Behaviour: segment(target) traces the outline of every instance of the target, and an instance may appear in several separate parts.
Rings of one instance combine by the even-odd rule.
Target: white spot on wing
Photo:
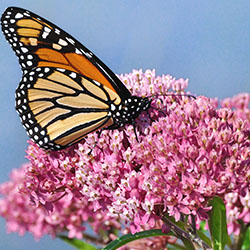
[[[116,108],[114,104],[111,104],[111,109],[113,112]]]
[[[66,37],[66,41],[67,39],[70,43],[74,45],[75,43],[75,41],[73,39]]]
[[[50,33],[44,32],[43,31],[42,38],[45,39],[46,39],[49,34]]]
[[[24,47],[21,47],[21,49],[23,53],[27,53],[28,51],[28,49]]]
[[[92,55],[90,53],[86,53],[86,55],[88,58],[92,58]]]
[[[18,12],[15,16],[16,19],[19,19],[23,17],[23,14],[19,13]]]
[[[77,54],[83,55],[82,54],[80,50],[76,48],[75,51],[76,55]]]
[[[66,41],[60,38],[58,42],[58,44],[62,45],[63,46],[67,46],[68,44]]]
[[[55,33],[59,35],[60,35],[60,30],[56,28],[55,29]]]
[[[94,80],[93,81],[97,86],[101,86],[101,85],[98,81]]]
[[[65,72],[65,69],[57,68],[57,70],[61,72]]]
[[[51,29],[47,27],[44,27],[44,31],[48,33],[52,32],[51,31]]]
[[[69,75],[73,78],[76,78],[76,74],[77,73],[73,72]]]

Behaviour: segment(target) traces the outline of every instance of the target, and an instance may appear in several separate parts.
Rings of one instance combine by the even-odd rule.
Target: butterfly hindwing
[[[39,67],[30,71],[24,75],[20,84],[16,91],[16,108],[19,114],[24,127],[26,128],[28,134],[39,146],[56,150],[66,147],[82,139],[85,135],[102,127],[112,125],[112,121],[109,110],[110,97],[112,93],[110,89],[88,78],[82,76],[74,72],[58,68]]]

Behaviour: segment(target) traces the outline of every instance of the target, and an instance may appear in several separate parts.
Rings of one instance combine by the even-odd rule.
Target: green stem
[[[235,242],[231,248],[233,250],[241,250],[242,248],[243,242],[245,238],[247,230],[250,225],[250,224],[244,225],[245,224],[241,221],[239,221],[239,223],[241,226],[240,233],[238,237],[235,241]]]
[[[175,224],[170,220],[164,216],[162,218],[163,222],[164,222],[168,225],[170,225],[171,230],[182,240],[185,245],[189,244],[189,247],[191,247],[192,242],[198,245],[204,249],[208,250],[212,248],[208,245],[198,237],[193,235],[189,232],[184,231],[184,230]],[[195,249],[194,246],[193,249]]]

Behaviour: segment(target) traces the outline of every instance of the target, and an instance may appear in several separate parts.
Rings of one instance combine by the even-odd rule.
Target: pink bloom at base
[[[33,202],[34,197],[33,197],[27,192],[25,193],[23,189],[31,165],[28,163],[23,165],[20,169],[14,169],[11,174],[11,180],[5,183],[0,185],[0,191],[4,198],[0,199],[0,215],[5,218],[7,222],[6,225],[8,233],[14,232],[18,232],[21,237],[26,231],[32,233],[35,239],[39,239],[44,235],[50,234],[53,238],[58,234],[67,230],[69,238],[77,238],[81,239],[86,228],[84,224],[88,222],[96,233],[102,230],[108,230],[112,227],[119,228],[119,224],[114,220],[101,212],[93,212],[93,206],[85,200],[78,197],[73,197],[71,192],[64,192],[64,195],[60,197],[60,199],[53,201],[53,210],[51,207],[49,212],[44,205],[38,203],[36,206]]]
[[[27,151],[30,164],[24,166],[22,172],[22,181],[13,178],[11,182],[2,185],[1,192],[4,196],[1,201],[1,215],[5,217],[8,223],[13,223],[12,231],[17,231],[21,232],[30,231],[38,238],[45,234],[55,235],[56,233],[66,229],[71,237],[81,237],[80,232],[84,230],[82,223],[86,221],[88,216],[92,217],[95,222],[91,224],[95,228],[108,222],[118,229],[121,221],[133,233],[138,232],[146,226],[150,228],[156,228],[165,212],[179,221],[182,214],[196,216],[196,224],[208,218],[207,212],[211,209],[208,205],[208,201],[215,196],[223,197],[227,210],[228,228],[230,233],[238,233],[240,226],[236,220],[241,219],[248,224],[250,220],[250,209],[248,205],[250,169],[250,143],[249,139],[250,127],[250,94],[240,94],[234,97],[223,100],[220,107],[217,100],[201,96],[194,98],[186,96],[168,96],[164,94],[183,93],[188,84],[188,80],[176,79],[169,75],[156,76],[154,71],[135,70],[131,73],[119,76],[133,94],[140,96],[150,96],[154,95],[151,109],[141,114],[137,121],[136,132],[132,126],[127,126],[118,130],[103,130],[99,137],[97,133],[90,133],[82,142],[67,149],[54,152],[46,152],[31,142]],[[41,235],[36,235],[29,223],[29,219],[37,216],[37,213],[42,213],[42,224],[36,225],[43,228]],[[26,211],[28,219],[19,220],[19,216],[8,213],[11,199],[13,212],[15,206],[22,211],[23,203],[31,209]],[[18,203],[14,198],[18,193],[23,201]],[[60,220],[57,224],[53,222],[54,217]],[[28,204],[30,199],[34,205]],[[18,184],[20,189],[21,193],[17,190]],[[135,132],[139,139],[138,143]]]

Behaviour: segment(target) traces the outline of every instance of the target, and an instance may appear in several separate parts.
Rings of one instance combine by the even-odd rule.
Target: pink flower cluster
[[[0,190],[4,197],[0,201],[0,215],[6,218],[9,231],[31,232],[38,238],[45,234],[53,235],[67,229],[71,237],[80,237],[83,230],[83,223],[91,220],[94,230],[111,226],[119,228],[118,220],[128,225],[132,233],[140,231],[146,225],[153,228],[159,223],[161,214],[167,213],[179,221],[181,214],[196,216],[197,223],[208,218],[207,213],[210,209],[207,201],[217,195],[224,199],[227,210],[229,232],[239,233],[238,219],[242,219],[244,223],[250,223],[250,187],[249,183],[250,173],[250,108],[249,110],[250,94],[242,94],[223,100],[219,108],[217,100],[202,96],[195,98],[176,95],[169,96],[165,93],[183,93],[188,84],[187,80],[174,78],[169,75],[156,76],[154,71],[148,70],[144,72],[135,70],[131,73],[119,76],[133,94],[140,96],[153,96],[152,108],[148,112],[142,113],[137,120],[137,131],[130,125],[118,130],[104,130],[99,137],[96,133],[91,133],[81,142],[67,149],[54,152],[46,152],[31,142],[27,151],[27,158],[31,161],[19,170],[13,171],[11,181],[1,186]],[[137,133],[140,142],[137,142],[135,133]]]
[[[53,190],[51,194],[46,196],[48,200],[50,195],[52,199],[54,192],[57,197],[57,191],[60,195],[57,200],[50,201],[53,205],[53,212],[49,212],[47,208],[43,206],[42,199],[40,199],[41,204],[34,205],[32,201],[36,201],[35,196],[41,197],[40,191],[41,193],[50,192],[43,186],[36,186],[36,190],[35,190],[34,182],[38,181],[39,177],[33,176],[35,181],[31,182],[31,176],[29,172],[32,168],[30,163],[28,163],[23,165],[20,169],[14,169],[11,174],[11,180],[5,183],[0,185],[0,191],[4,198],[0,199],[0,215],[6,219],[7,232],[18,232],[21,237],[27,231],[32,233],[35,239],[39,239],[44,235],[50,234],[53,238],[59,233],[67,231],[69,237],[82,238],[86,223],[89,223],[93,230],[98,233],[102,230],[107,231],[111,228],[120,228],[120,225],[114,220],[101,211],[93,212],[93,208],[92,204],[78,196],[72,192],[64,192],[57,190]],[[25,188],[27,188],[31,191],[26,190],[25,192]],[[37,194],[35,194],[37,189]]]

